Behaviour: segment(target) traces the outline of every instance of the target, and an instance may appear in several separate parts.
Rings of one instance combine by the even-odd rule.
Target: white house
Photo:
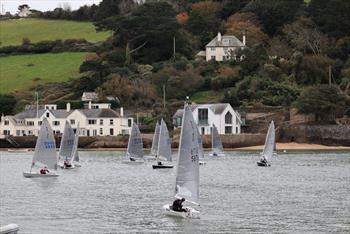
[[[133,123],[133,118],[124,115],[124,111],[122,107],[118,112],[109,108],[93,108],[70,110],[70,104],[68,103],[66,109],[57,109],[57,105],[46,105],[39,109],[29,109],[12,116],[2,116],[0,122],[0,134],[7,135],[18,136],[33,135],[37,136],[42,120],[46,117],[49,121],[52,127],[54,134],[59,134],[63,133],[65,122],[67,120],[69,121],[75,132],[79,122],[80,136],[113,136],[121,134],[129,134]],[[94,105],[88,105],[91,107]]]
[[[26,5],[24,5],[22,6],[24,7],[19,10],[18,15],[19,17],[24,18],[30,16],[31,14],[30,8]]]
[[[217,127],[219,134],[241,134],[241,118],[239,113],[233,109],[229,103],[218,103],[216,104],[192,104],[191,107],[195,122],[197,123],[200,134],[205,135],[211,134],[211,128],[214,124]],[[179,109],[173,116],[173,124],[175,128],[181,127],[183,114],[183,109]]]
[[[83,92],[83,94],[81,98],[81,99],[83,102],[90,101],[97,101],[98,99],[98,94],[95,92]]]
[[[211,41],[206,45],[206,49],[205,53],[206,61],[214,60],[217,61],[223,61],[232,59],[236,60],[237,59],[243,59],[241,58],[236,58],[236,55],[239,50],[246,48],[246,37],[244,33],[242,42],[236,37],[232,35],[224,35],[222,36],[220,32],[219,32],[217,36]]]

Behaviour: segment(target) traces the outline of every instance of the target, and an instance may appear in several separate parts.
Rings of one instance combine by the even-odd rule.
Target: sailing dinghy
[[[57,173],[57,167],[58,159],[56,151],[56,145],[54,136],[48,120],[44,117],[40,130],[39,135],[37,139],[31,168],[29,172],[23,172],[24,177],[28,178],[35,177],[55,177],[59,176]]]
[[[62,169],[72,169],[74,168],[73,161],[73,157],[71,157],[75,155],[72,154],[75,141],[75,135],[73,130],[71,126],[67,120],[66,119],[65,126],[62,137],[59,152],[59,164]]]
[[[261,154],[261,159],[257,163],[258,166],[265,166],[263,167],[271,166],[270,164],[272,157],[274,153],[275,145],[275,126],[273,121],[272,120],[269,126],[265,141],[265,143],[263,151]]]
[[[151,151],[149,156],[145,156],[145,159],[148,160],[154,160],[156,159],[157,149],[158,151],[158,146],[160,131],[160,127],[158,121],[157,121],[154,133],[152,142]]]
[[[144,162],[143,157],[143,145],[141,136],[140,131],[138,127],[134,122],[132,128],[129,138],[129,139],[126,157],[123,161],[123,163],[133,163],[131,164],[138,163],[142,163]]]
[[[217,129],[215,125],[213,125],[212,130],[212,153],[211,151],[210,156],[225,156],[223,149],[222,143],[220,137],[220,136]]]
[[[198,133],[198,137],[199,153],[199,165],[204,165],[207,163],[204,160],[203,142],[202,137],[199,133],[199,130]]]
[[[169,136],[169,132],[166,125],[165,121],[161,118],[161,122],[159,134],[159,139],[157,151],[156,155],[157,163],[156,165],[152,165],[153,169],[160,169],[173,168],[173,165],[165,164],[164,165],[164,161],[170,162],[172,161],[171,150],[171,140]]]
[[[179,147],[178,156],[178,162],[176,178],[175,191],[175,198],[180,199],[184,198],[187,202],[199,205],[199,158],[198,131],[197,126],[193,118],[192,112],[189,105],[185,104],[185,108],[182,120],[182,126],[181,130]],[[188,206],[182,208],[186,210],[186,212],[174,211],[172,204],[168,204],[163,206],[163,208],[167,215],[180,217],[185,218],[199,218],[200,212],[193,208]]]

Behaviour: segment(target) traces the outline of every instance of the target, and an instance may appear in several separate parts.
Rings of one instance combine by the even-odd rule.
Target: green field
[[[191,101],[195,102],[196,103],[210,103],[221,102],[221,101],[224,96],[224,90],[219,91],[215,91],[211,90],[212,91],[204,91],[198,92],[191,96]]]
[[[47,54],[23,55],[4,57],[0,57],[0,93],[7,93],[17,91],[26,90],[35,85],[50,82],[56,82],[65,81],[79,73],[79,67],[84,59],[86,53],[79,53],[65,52],[67,53]]]
[[[78,39],[83,38],[90,42],[94,42],[101,41],[107,38],[111,34],[108,32],[96,32],[94,26],[91,22],[80,22],[64,20],[57,20],[35,19],[20,19],[16,20],[12,20],[0,21],[0,46],[14,45],[18,45],[22,43],[23,38],[28,38],[32,42],[36,42],[45,40],[68,39]]]

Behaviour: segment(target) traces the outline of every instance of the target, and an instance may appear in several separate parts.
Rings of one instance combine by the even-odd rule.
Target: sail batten
[[[52,129],[47,119],[45,117],[42,122],[42,123],[36,143],[33,159],[32,163],[32,167],[35,166],[46,166],[48,169],[57,170],[57,164],[58,160],[56,150],[56,145],[55,140]]]
[[[219,133],[218,132],[218,131],[215,125],[213,125],[212,130],[212,151],[218,154],[224,153],[223,152],[223,148]]]
[[[140,131],[138,127],[134,122],[133,125],[129,139],[127,151],[127,156],[130,158],[143,158],[143,145]]]
[[[198,133],[198,129],[196,124],[193,118],[192,112],[189,105],[186,104],[182,120],[182,126],[181,130],[178,157],[178,161],[176,181],[175,190],[175,197],[179,197],[184,198],[189,201],[193,203],[199,203],[199,154]]]
[[[162,159],[164,159],[170,162],[172,161],[171,152],[171,140],[169,136],[169,132],[166,125],[165,121],[162,119],[161,118],[161,122],[159,134],[159,139],[157,151],[156,157],[157,155],[157,161],[159,161]]]

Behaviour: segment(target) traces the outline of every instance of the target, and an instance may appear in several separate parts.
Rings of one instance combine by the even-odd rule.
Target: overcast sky
[[[24,4],[28,4],[31,9],[34,9],[42,11],[52,10],[59,6],[62,6],[67,3],[70,5],[72,10],[78,9],[80,6],[87,5],[97,4],[103,0],[0,0],[0,7],[1,13],[3,13],[9,11],[13,14],[13,13],[17,13],[18,9],[17,11],[18,6]]]

